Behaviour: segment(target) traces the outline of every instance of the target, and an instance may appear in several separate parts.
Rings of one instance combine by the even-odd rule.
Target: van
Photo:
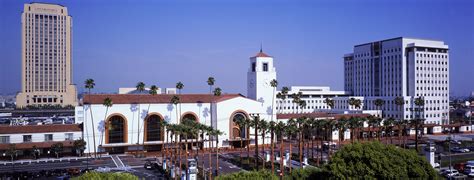
[[[468,164],[466,165],[465,165],[464,169],[464,173],[471,177],[474,177],[474,164]]]

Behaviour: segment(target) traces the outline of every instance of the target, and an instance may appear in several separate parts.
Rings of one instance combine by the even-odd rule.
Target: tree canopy
[[[90,179],[99,180],[138,180],[138,177],[128,173],[122,173],[118,172],[112,173],[91,172],[88,172],[78,177],[72,178],[75,180],[92,180]]]
[[[417,155],[416,151],[403,149],[390,145],[384,145],[379,142],[371,142],[367,143],[357,143],[345,145],[343,148],[334,155],[329,165],[326,167],[332,177],[339,179],[344,179],[348,177],[351,177],[359,179],[401,179],[414,178],[427,179],[436,177],[436,172],[426,160],[422,157]]]

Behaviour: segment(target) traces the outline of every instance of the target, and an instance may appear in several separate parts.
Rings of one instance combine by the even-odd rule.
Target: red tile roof
[[[272,57],[268,55],[267,54],[262,52],[261,50],[259,53],[252,57]]]
[[[286,119],[303,117],[314,118],[332,118],[339,119],[343,117],[345,118],[356,117],[367,117],[371,115],[369,114],[333,114],[322,112],[317,112],[313,113],[300,113],[282,114],[277,114],[277,119]]]
[[[60,132],[80,132],[82,131],[79,124],[56,124],[54,125],[32,125],[14,126],[10,126],[4,125],[6,126],[0,126],[0,134],[12,134],[33,133],[39,133]]]
[[[15,149],[32,149],[34,145],[35,146],[38,148],[50,148],[51,146],[52,145],[56,143],[63,143],[63,146],[66,147],[73,147],[73,141],[69,141],[69,140],[67,141],[58,141],[40,142],[21,143],[12,143],[15,144]],[[0,150],[4,150],[9,149],[10,145],[11,144],[0,144]]]
[[[171,102],[172,97],[176,95],[180,98],[180,103],[209,103],[212,101],[219,102],[238,97],[245,97],[240,94],[224,94],[220,96],[216,96],[208,94],[180,94],[182,95],[174,94],[159,94],[155,95],[143,94],[93,94],[91,95],[85,95],[83,99],[85,104],[103,104],[104,98],[110,98],[114,104],[133,104],[137,103],[146,104],[166,104]]]

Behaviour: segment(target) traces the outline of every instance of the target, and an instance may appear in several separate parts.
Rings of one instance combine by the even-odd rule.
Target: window
[[[45,141],[53,141],[53,134],[45,134]]]
[[[32,135],[23,135],[23,142],[32,142]]]
[[[252,63],[252,72],[255,72],[256,70],[256,64],[254,63]]]
[[[72,141],[70,140],[73,140],[73,133],[65,133],[65,138],[66,142],[68,140]]]
[[[268,71],[268,63],[263,63],[263,71],[266,71],[264,72]]]
[[[6,144],[10,143],[10,137],[8,136],[0,136],[0,144]]]

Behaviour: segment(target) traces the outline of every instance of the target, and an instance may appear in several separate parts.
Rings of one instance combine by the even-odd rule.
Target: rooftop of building
[[[393,38],[385,39],[377,41],[373,41],[366,43],[360,44],[353,46],[356,47],[361,46],[368,45],[375,42],[382,42],[395,40],[400,39],[409,39],[418,40],[429,41],[444,42],[440,40],[439,40],[424,38],[418,38],[408,37],[404,37],[400,36],[402,37],[397,37]]]
[[[92,94],[90,95],[85,95],[83,99],[84,104],[103,104],[104,98],[110,98],[114,104],[167,104],[171,103],[172,96],[178,96],[180,103],[202,103],[219,102],[238,97],[246,97],[240,94],[223,94],[220,96],[215,96],[212,94],[161,94],[152,95],[148,94]]]

